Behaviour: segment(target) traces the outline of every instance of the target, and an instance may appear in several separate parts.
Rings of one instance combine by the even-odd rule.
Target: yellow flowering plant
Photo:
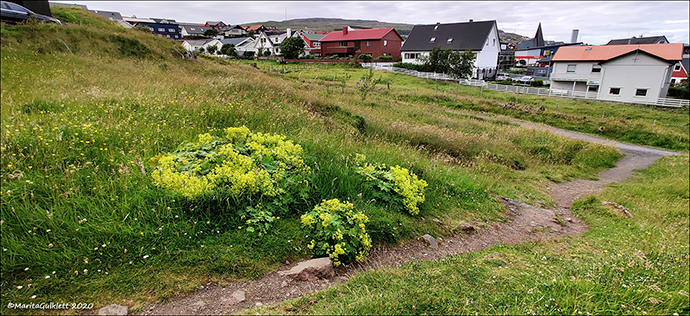
[[[313,210],[301,216],[302,225],[308,230],[308,236],[312,238],[307,247],[312,250],[315,256],[329,256],[333,261],[335,266],[365,259],[371,248],[371,239],[366,230],[366,224],[369,218],[361,212],[354,211],[354,205],[348,202],[342,203],[337,199],[325,200],[319,205],[315,206]]]
[[[360,175],[364,176],[366,180],[365,185],[372,193],[376,198],[390,204],[394,207],[401,207],[405,209],[412,215],[419,215],[419,205],[425,201],[425,197],[424,190],[428,185],[426,181],[420,179],[413,173],[407,169],[399,166],[388,166],[384,164],[371,164],[365,161],[367,156],[356,154],[355,161],[357,165],[355,171]]]
[[[277,200],[278,205],[292,199],[280,198],[290,190],[297,190],[298,195],[304,193],[298,187],[305,182],[303,178],[311,171],[302,158],[302,147],[287,140],[282,135],[257,133],[252,133],[246,126],[225,128],[224,135],[219,137],[207,133],[198,135],[197,141],[185,144],[172,153],[159,154],[148,161],[154,168],[151,174],[155,184],[192,200],[204,197],[232,198],[257,196],[264,199]]]

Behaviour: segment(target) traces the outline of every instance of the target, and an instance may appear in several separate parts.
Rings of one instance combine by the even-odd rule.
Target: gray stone
[[[334,271],[332,261],[329,257],[324,257],[322,258],[312,259],[307,261],[301,262],[291,269],[287,271],[281,271],[278,273],[282,276],[287,276],[299,281],[312,281],[320,278],[324,279],[329,278],[334,276]]]
[[[428,234],[426,234],[421,237],[429,244],[429,246],[433,249],[439,248],[438,247],[438,242],[435,238]]]
[[[256,306],[258,307],[263,306],[263,303],[259,302],[256,302],[255,305]]]
[[[633,216],[629,211],[628,209],[623,206],[616,203],[615,202],[601,201],[601,205],[605,206],[609,206],[615,211],[625,216],[625,217],[632,218]]]
[[[129,307],[116,304],[113,304],[106,306],[98,310],[98,315],[127,315],[128,313],[128,308]]]
[[[192,304],[192,306],[198,307],[202,307],[206,305],[206,303],[202,300],[201,300],[197,301],[198,302]]]
[[[443,224],[442,223],[439,219],[435,218],[432,218],[432,221],[439,224]]]
[[[236,291],[232,293],[232,298],[233,298],[238,302],[242,302],[246,300],[245,293],[244,291],[240,290],[236,290]]]

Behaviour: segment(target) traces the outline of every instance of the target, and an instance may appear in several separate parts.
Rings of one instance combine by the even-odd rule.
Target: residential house
[[[546,45],[543,36],[541,25],[541,23],[539,23],[536,33],[534,38],[524,41],[520,43],[515,46],[516,50],[520,50],[527,49],[534,47],[541,47]]]
[[[221,30],[227,26],[223,21],[208,21],[203,25],[205,26],[214,28],[220,32]]]
[[[250,26],[246,28],[247,32],[254,31],[254,34],[259,34],[257,33],[264,32],[277,31],[277,28],[274,26],[254,25],[255,26]]]
[[[208,27],[201,24],[195,23],[183,23],[178,23],[180,30],[180,34],[184,39],[188,39],[197,38],[203,36],[205,31],[213,27]]]
[[[134,26],[141,25],[148,27],[152,33],[161,36],[177,40],[181,40],[182,36],[180,33],[180,29],[178,24],[175,20],[160,18],[138,18],[135,16],[131,17],[123,17],[123,20]]]
[[[327,33],[323,32],[310,32],[300,31],[298,33],[305,43],[305,53],[313,55],[319,57],[321,56],[321,39],[326,36]]]
[[[574,94],[592,95],[601,100],[628,102],[656,102],[657,98],[664,98],[667,93],[674,65],[681,60],[683,49],[683,44],[640,44],[636,45],[569,46],[559,48],[552,59],[551,89]]]
[[[208,51],[208,47],[212,46],[216,46],[218,51],[222,46],[221,40],[215,39],[196,39],[194,40],[190,39],[186,39],[182,41],[182,46],[188,51],[200,51],[203,47],[204,51]]]
[[[253,51],[257,57],[260,53],[263,54],[268,51],[271,55],[275,56],[280,54],[280,50],[279,46],[285,39],[294,35],[289,27],[286,31],[263,31],[259,32],[253,42],[246,45],[242,45],[243,51]]]
[[[335,31],[328,34],[320,39],[322,56],[331,56],[335,55],[343,57],[353,57],[360,54],[369,54],[374,58],[382,56],[391,56],[393,60],[397,60],[401,58],[400,51],[403,40],[399,33],[393,28],[355,29],[348,27],[343,27],[342,31]]]
[[[236,38],[245,37],[247,34],[247,32],[244,27],[243,27],[239,25],[233,25],[229,26],[226,26],[222,31],[223,35],[227,38]]]
[[[668,44],[669,42],[667,38],[663,34],[662,36],[640,37],[635,37],[620,39],[614,39],[609,41],[606,45],[621,45],[644,44]]]
[[[433,48],[450,49],[457,52],[472,51],[476,57],[472,76],[476,78],[489,78],[494,77],[497,71],[499,54],[501,48],[496,21],[476,21],[471,20],[468,22],[447,24],[415,25],[401,49],[403,56],[403,62],[421,64],[421,57],[428,57]]]
[[[673,72],[671,78],[671,84],[679,84],[683,81],[688,79],[688,76],[690,68],[690,47],[688,44],[684,44],[683,53],[681,61],[677,63],[674,67]]]
[[[235,46],[236,55],[243,55],[244,49],[241,54],[238,51],[238,47],[239,47],[245,44],[245,42],[252,42],[253,40],[252,38],[248,37],[240,37],[236,38],[229,38],[221,39],[219,49],[224,45],[227,44],[231,44]]]

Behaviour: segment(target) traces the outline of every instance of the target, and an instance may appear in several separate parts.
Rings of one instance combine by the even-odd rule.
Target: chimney
[[[572,43],[576,43],[579,34],[579,30],[577,29],[573,29],[572,32],[570,42]]]
[[[291,28],[287,28],[287,38],[290,38],[292,36],[292,32]]]
[[[469,22],[473,22],[473,19],[469,19]]]
[[[348,27],[346,26],[347,27],[343,27],[343,35],[347,35],[348,33]]]

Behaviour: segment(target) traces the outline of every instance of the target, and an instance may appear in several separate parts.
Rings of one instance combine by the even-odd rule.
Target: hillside
[[[305,19],[294,19],[283,21],[269,21],[249,23],[244,24],[245,27],[263,24],[263,25],[274,26],[282,30],[288,28],[295,30],[313,31],[330,32],[336,30],[340,30],[346,26],[360,26],[374,28],[387,28],[391,27],[396,29],[404,38],[410,33],[414,25],[413,24],[395,23],[381,22],[374,20],[354,20],[335,18],[307,18]],[[499,35],[502,41],[508,43],[515,44],[530,38],[517,34],[505,32],[499,29]]]
[[[74,314],[80,311],[13,309],[9,303],[76,302],[91,304],[88,312],[113,303],[128,305],[132,314],[145,312],[149,306],[215,283],[221,285],[260,278],[289,263],[325,255],[346,264],[365,259],[371,247],[394,246],[424,235],[447,236],[461,232],[468,223],[479,229],[507,219],[501,196],[548,208],[555,203],[548,193],[552,184],[577,179],[596,179],[598,172],[612,167],[622,155],[612,147],[564,138],[543,130],[524,128],[509,121],[508,116],[580,129],[605,137],[635,137],[639,143],[688,150],[687,112],[535,96],[509,94],[380,71],[370,72],[356,64],[282,64],[267,60],[232,60],[202,55],[190,60],[176,57],[172,50],[183,50],[178,42],[133,29],[125,29],[101,17],[78,8],[55,7],[52,13],[65,24],[0,25],[0,72],[2,83],[0,118],[0,244],[1,314]],[[672,274],[687,280],[687,258],[650,272],[652,282]],[[651,314],[666,314],[688,301],[681,297],[674,301],[661,296],[665,303],[645,309]],[[683,245],[673,243],[665,247],[673,258],[682,258]],[[659,285],[673,294],[687,289],[687,285]],[[687,181],[670,183],[680,192],[687,192]],[[650,259],[662,245],[642,249]],[[603,293],[611,293],[615,285],[604,285]],[[638,288],[617,291],[634,294]],[[377,314],[363,309],[355,314]],[[407,306],[401,313],[416,312]],[[464,293],[465,288],[445,292]],[[365,293],[359,286],[351,291]],[[457,268],[463,274],[469,266]]]

